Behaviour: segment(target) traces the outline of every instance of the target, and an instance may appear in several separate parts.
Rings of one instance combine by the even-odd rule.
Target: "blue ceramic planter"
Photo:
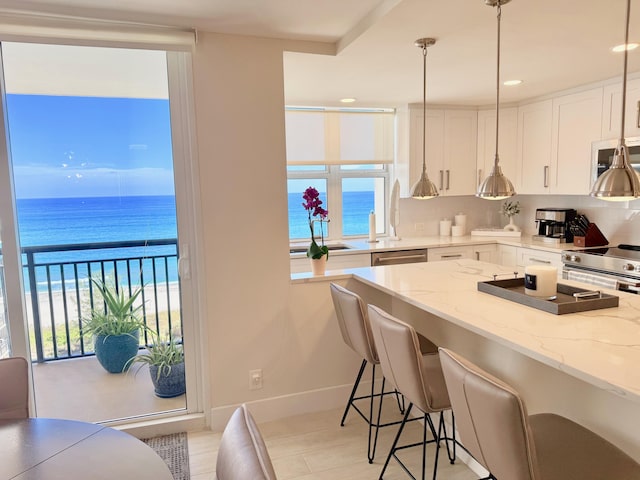
[[[171,366],[171,370],[168,375],[161,373],[160,377],[157,376],[159,366],[153,365],[149,365],[149,371],[154,387],[156,396],[163,398],[170,398],[184,394],[186,389],[185,380],[185,367],[184,362]]]
[[[122,373],[127,362],[137,354],[139,346],[139,329],[130,334],[116,335],[97,335],[94,339],[94,350],[97,358],[101,365],[110,373]]]

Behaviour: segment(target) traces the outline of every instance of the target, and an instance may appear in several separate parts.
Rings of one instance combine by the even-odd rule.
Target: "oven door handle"
[[[625,291],[638,294],[639,292],[640,294],[640,282],[636,282],[618,281],[616,290]]]

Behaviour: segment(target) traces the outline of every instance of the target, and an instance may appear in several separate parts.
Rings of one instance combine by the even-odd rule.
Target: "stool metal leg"
[[[350,396],[344,412],[341,421],[340,425],[343,426],[349,410],[353,403],[354,398],[362,376],[367,364],[366,358],[362,363],[358,373]]]

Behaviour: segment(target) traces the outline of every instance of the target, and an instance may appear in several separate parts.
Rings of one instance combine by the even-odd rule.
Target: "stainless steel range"
[[[573,251],[562,251],[563,268],[562,275],[564,279],[574,280],[636,294],[640,293],[640,246],[621,244],[616,247],[605,247]]]

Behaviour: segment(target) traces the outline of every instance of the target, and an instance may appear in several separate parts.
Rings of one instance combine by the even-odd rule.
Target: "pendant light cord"
[[[426,43],[422,46],[423,54],[423,137],[422,148],[423,170],[423,175],[426,171],[426,113],[426,65],[427,47]]]
[[[624,61],[622,89],[622,105],[620,146],[625,143],[625,126],[626,104],[626,100],[627,84],[626,80],[627,76],[627,72],[629,36],[630,12],[630,0],[627,0],[626,23],[624,50]]]
[[[500,55],[501,33],[500,24],[501,26],[501,6],[498,1],[497,8],[497,57],[496,80],[496,121],[495,144],[495,151],[494,166],[497,166],[499,159],[498,154],[499,132],[499,112],[500,90]]]

